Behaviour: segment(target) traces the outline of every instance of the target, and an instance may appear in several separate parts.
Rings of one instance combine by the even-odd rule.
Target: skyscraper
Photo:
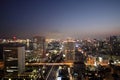
[[[45,55],[45,37],[43,36],[36,36],[34,37],[33,38],[33,46],[34,50],[38,51],[40,53],[38,54],[42,56],[40,57],[44,57]]]
[[[15,44],[7,44],[3,46],[3,54],[4,66],[4,70],[5,76],[18,76],[18,74],[22,74],[20,73],[24,72],[25,68],[25,49],[24,45],[13,43]]]
[[[75,57],[74,53],[75,55],[75,41],[71,39],[66,39],[68,40],[64,41],[64,46],[66,58],[66,60],[74,60],[74,55]]]

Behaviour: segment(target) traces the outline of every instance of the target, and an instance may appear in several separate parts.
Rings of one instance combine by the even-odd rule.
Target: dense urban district
[[[0,80],[120,80],[120,36],[108,36],[107,38],[103,39],[91,39],[89,38],[81,40],[82,39],[73,39],[69,37],[63,40],[59,39],[48,39],[43,36],[35,36],[31,39],[17,39],[17,37],[14,37],[10,39],[0,39]]]

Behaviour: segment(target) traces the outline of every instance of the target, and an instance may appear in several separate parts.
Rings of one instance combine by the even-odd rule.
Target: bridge
[[[60,66],[58,65],[64,66],[65,65],[72,66],[74,64],[72,63],[69,62],[65,63],[27,63],[24,65],[29,66],[38,66],[42,65],[53,66],[53,65],[56,66]]]
[[[56,63],[45,63],[41,62],[43,63],[26,63],[25,66],[39,66],[43,65],[50,66],[57,66],[61,65],[62,66],[67,65],[71,67],[73,66],[73,62],[68,62]],[[88,66],[89,65],[94,66],[94,64],[87,63],[84,65]],[[100,64],[103,66],[107,66],[109,64],[103,63]]]

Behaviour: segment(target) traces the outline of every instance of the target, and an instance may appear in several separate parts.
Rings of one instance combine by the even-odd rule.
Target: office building
[[[66,60],[74,60],[75,52],[75,41],[73,40],[67,40],[65,41],[64,42],[64,49],[66,57]]]
[[[46,45],[45,41],[45,37],[43,36],[37,36],[33,37],[33,46],[34,50],[36,50],[42,58],[43,57],[45,56],[45,50],[46,52],[45,48],[46,50],[45,45]]]
[[[24,45],[13,43],[15,44],[7,44],[3,46],[3,53],[4,67],[4,75],[7,76],[13,76],[11,77],[17,76],[22,73],[24,72],[25,68],[25,49]]]

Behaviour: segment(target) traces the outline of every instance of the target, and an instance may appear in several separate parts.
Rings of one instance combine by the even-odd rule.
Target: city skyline
[[[32,37],[36,35],[41,35],[49,37],[58,38],[63,38],[68,36],[77,38],[79,37],[83,38],[90,37],[102,37],[112,35],[120,35],[120,1],[118,0],[90,0],[92,1],[86,0],[74,0],[76,1],[70,0],[51,0],[53,1],[45,0],[46,1],[40,0],[35,0],[37,1],[29,0],[25,0],[27,1],[21,0],[10,0],[12,1],[7,0],[3,0],[1,1],[0,2],[0,7],[1,11],[0,16],[0,38],[16,36],[19,37],[27,38]]]

